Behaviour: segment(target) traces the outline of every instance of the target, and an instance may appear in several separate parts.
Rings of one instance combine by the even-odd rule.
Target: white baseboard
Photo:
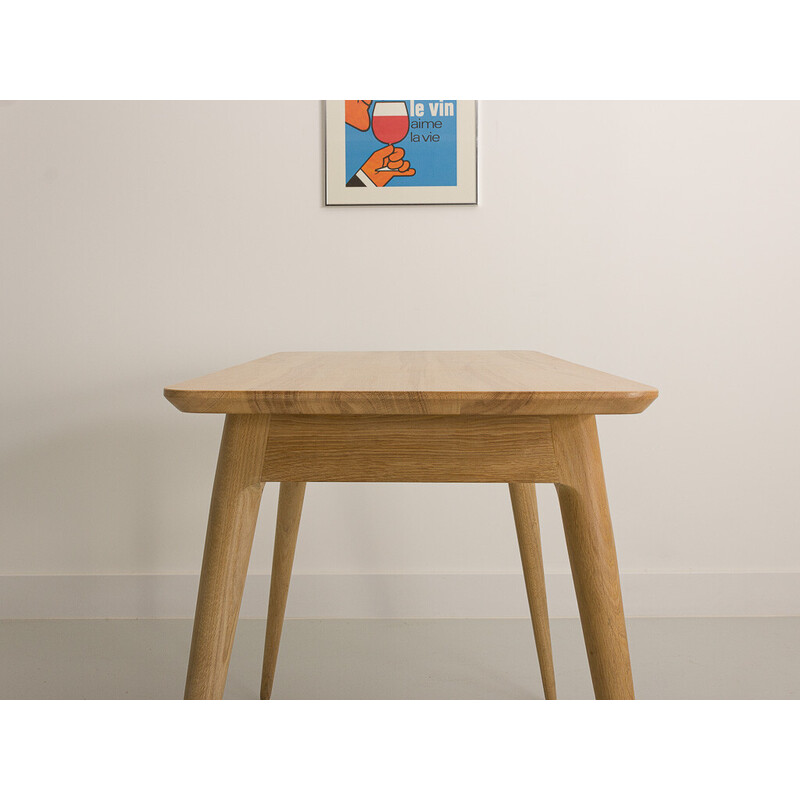
[[[511,618],[528,616],[522,574],[301,574],[293,575],[286,616],[298,618]],[[0,619],[94,618],[192,618],[198,582],[198,575],[128,575],[44,575],[0,576]],[[626,615],[649,617],[700,616],[800,616],[800,573],[651,573],[623,574],[621,578]],[[576,599],[569,574],[551,574],[546,578],[551,617],[577,617]],[[269,576],[250,575],[247,581],[241,616],[245,618],[265,618]]]

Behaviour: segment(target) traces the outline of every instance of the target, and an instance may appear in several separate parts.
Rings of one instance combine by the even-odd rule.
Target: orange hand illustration
[[[345,120],[346,124],[350,125],[361,131],[367,131],[370,127],[370,121],[369,108],[372,100],[345,100]]]
[[[395,176],[409,177],[415,174],[415,170],[410,167],[410,162],[403,160],[405,152],[402,148],[396,148],[391,144],[376,151],[369,157],[360,170],[378,187],[384,186]],[[388,167],[391,171],[378,171],[384,167]]]

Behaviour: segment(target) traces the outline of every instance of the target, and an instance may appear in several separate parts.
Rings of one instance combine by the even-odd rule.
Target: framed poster
[[[325,102],[326,169],[326,180],[325,205],[477,204],[477,133],[475,101],[437,100],[347,100]]]

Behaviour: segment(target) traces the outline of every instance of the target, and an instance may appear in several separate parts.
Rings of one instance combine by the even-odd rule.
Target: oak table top
[[[385,351],[377,352],[290,352],[278,353],[165,388],[164,395],[180,411],[197,413],[360,415],[383,414],[422,415],[567,415],[626,414],[642,412],[658,395],[656,388],[533,351]]]

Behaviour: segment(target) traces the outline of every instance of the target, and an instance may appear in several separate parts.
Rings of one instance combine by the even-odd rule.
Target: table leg
[[[520,551],[526,588],[544,691],[546,699],[556,699],[556,690],[542,554],[535,485],[531,483],[510,483],[509,487]]]
[[[271,695],[280,640],[284,617],[306,484],[302,482],[282,482],[280,486],[268,609],[261,689],[261,699],[269,699]]]
[[[185,692],[185,699],[222,699],[226,680],[263,486],[261,477],[270,419],[267,415],[228,415],[225,420],[212,496],[199,588]]]
[[[634,699],[634,693],[615,546],[607,498],[595,418],[591,416],[551,417],[555,450],[562,478],[556,485],[563,519],[569,556],[596,699]]]

